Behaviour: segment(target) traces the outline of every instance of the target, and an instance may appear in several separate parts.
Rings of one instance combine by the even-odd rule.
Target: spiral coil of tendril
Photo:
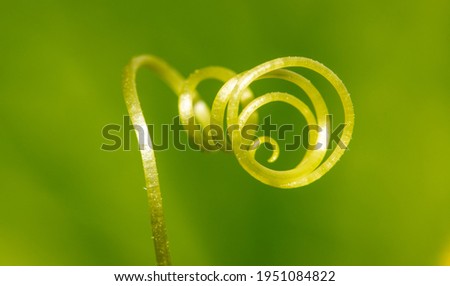
[[[228,126],[237,126],[238,129],[231,133],[232,150],[240,164],[248,173],[263,183],[280,188],[294,188],[304,186],[313,182],[329,171],[343,154],[345,149],[336,147],[329,156],[325,159],[329,131],[326,120],[327,110],[324,100],[318,90],[304,77],[285,68],[301,67],[309,69],[323,76],[336,90],[342,103],[345,116],[345,124],[340,141],[347,147],[351,139],[354,122],[354,113],[350,95],[342,82],[333,72],[323,65],[311,59],[300,57],[291,57],[281,58],[266,62],[240,74],[222,67],[210,67],[198,70],[185,79],[174,69],[162,60],[154,56],[142,55],[132,59],[125,69],[123,87],[126,104],[133,124],[140,126],[145,133],[149,134],[136,89],[136,73],[140,67],[147,67],[164,80],[179,97],[179,115],[184,126],[191,126],[188,121],[193,117],[203,128],[209,124],[222,127],[225,118]],[[313,145],[326,147],[306,151],[305,155],[298,165],[292,169],[283,171],[273,170],[264,166],[255,159],[256,148],[246,149],[241,148],[243,141],[241,132],[246,124],[257,122],[257,109],[267,104],[278,101],[290,104],[304,116],[309,126],[316,125],[321,132],[312,132],[310,138]],[[158,265],[170,265],[169,247],[166,233],[158,175],[155,157],[151,143],[151,138],[147,138],[149,144],[140,144],[147,190],[151,211],[152,229]],[[255,98],[249,87],[252,82],[267,78],[276,78],[290,82],[303,89],[311,101],[314,109],[314,113],[299,99],[287,93],[271,92]],[[196,89],[198,84],[205,79],[214,79],[225,82],[215,98],[211,109],[202,101]],[[275,161],[279,154],[279,145],[272,137],[262,136],[255,141],[260,145],[265,142],[273,146],[273,150],[269,162]],[[193,132],[189,132],[190,137],[201,136]],[[202,138],[194,138],[196,142],[201,142]]]
[[[328,112],[324,99],[310,81],[298,74],[284,68],[300,67],[309,69],[323,76],[337,91],[343,106],[345,117],[345,125],[340,141],[346,146],[350,143],[354,122],[354,116],[353,107],[349,93],[342,82],[333,72],[323,65],[311,59],[300,57],[291,57],[281,58],[266,62],[240,74],[222,67],[210,67],[198,70],[185,79],[175,70],[166,63],[157,57],[144,55],[134,58],[126,69],[124,87],[127,106],[133,123],[145,127],[145,122],[137,95],[135,83],[135,76],[139,67],[146,66],[156,72],[173,90],[179,97],[179,115],[184,126],[189,126],[189,119],[193,117],[203,127],[210,125],[222,126],[225,118],[228,126],[234,125],[239,127],[231,135],[232,149],[242,167],[250,174],[263,183],[280,188],[294,188],[303,186],[315,181],[329,171],[343,154],[345,149],[336,147],[328,158],[324,159],[326,152],[326,148],[319,148],[312,150],[307,150],[303,158],[297,166],[290,170],[280,171],[270,169],[258,162],[255,158],[255,148],[248,150],[241,148],[243,141],[241,130],[246,124],[255,123],[257,109],[264,105],[278,101],[290,104],[304,116],[309,126],[315,125],[320,127],[321,132],[311,132],[312,145],[328,146],[327,136],[329,132],[326,120]],[[273,92],[254,98],[249,86],[252,82],[267,78],[276,78],[288,81],[296,85],[304,91],[312,102],[314,113],[299,99],[288,93]],[[214,79],[225,82],[215,98],[211,109],[202,101],[196,89],[199,83],[207,79]],[[152,184],[157,184],[156,165],[148,163],[155,160],[153,152],[150,148],[141,149],[145,165],[154,165],[155,171],[150,172]],[[272,145],[273,152],[269,162],[275,161],[279,154],[279,146],[275,140],[266,136],[262,136],[257,139],[259,144],[268,143]],[[201,134],[190,132],[191,136],[201,136]],[[196,138],[197,143],[203,139]],[[239,114],[240,105],[243,109]]]

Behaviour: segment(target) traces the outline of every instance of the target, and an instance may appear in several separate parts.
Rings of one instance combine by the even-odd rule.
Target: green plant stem
[[[140,56],[133,59],[125,68],[123,86],[124,96],[127,108],[134,126],[138,125],[144,131],[146,138],[150,142],[139,142],[141,155],[142,159],[149,205],[151,213],[151,220],[153,239],[157,264],[160,265],[171,265],[169,245],[165,223],[162,200],[160,189],[157,169],[155,155],[151,146],[151,140],[138,96],[136,86],[136,73],[140,67],[146,67],[155,72],[162,79],[177,93],[178,95],[184,80],[182,76],[163,61],[155,57],[149,56]],[[139,130],[135,128],[137,135],[139,141],[140,138]]]
[[[304,57],[290,57],[280,58],[266,62],[240,74],[221,67],[210,67],[198,70],[185,80],[177,71],[160,59],[153,56],[144,55],[133,58],[124,73],[124,97],[133,125],[139,125],[139,129],[135,128],[140,147],[150,209],[154,246],[158,265],[170,265],[170,255],[165,223],[155,155],[152,147],[152,143],[140,104],[136,88],[136,73],[140,67],[146,67],[153,71],[170,86],[179,99],[179,116],[185,126],[194,117],[203,129],[209,125],[222,126],[225,118],[228,126],[227,130],[238,128],[231,133],[233,151],[240,165],[255,178],[264,183],[279,188],[295,188],[307,185],[319,179],[330,170],[344,153],[351,139],[354,123],[354,111],[350,95],[341,80],[329,69],[320,63]],[[257,123],[257,109],[272,102],[284,102],[297,109],[305,118],[309,126],[318,126],[311,136],[313,149],[308,149],[303,158],[293,169],[280,171],[268,168],[260,163],[255,158],[256,149],[263,143],[272,144],[273,152],[268,161],[273,162],[279,157],[279,144],[272,138],[265,136],[259,137],[251,144],[257,148],[247,149],[241,147],[245,145],[242,133],[245,126],[250,123]],[[310,81],[298,74],[285,69],[294,67],[306,68],[321,75],[333,86],[341,100],[345,118],[345,125],[342,132],[341,141],[344,147],[336,147],[330,155],[326,157],[330,128],[327,122],[328,111],[323,97]],[[289,81],[305,91],[313,106],[314,112],[303,102],[291,94],[280,92],[270,92],[255,98],[249,87],[252,82],[267,78],[276,78]],[[213,79],[225,82],[213,102],[211,109],[201,99],[195,87],[205,79]],[[189,136],[195,139],[196,134],[191,132]],[[203,138],[197,136],[198,142]]]

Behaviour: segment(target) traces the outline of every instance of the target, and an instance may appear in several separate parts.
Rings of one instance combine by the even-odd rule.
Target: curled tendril
[[[142,55],[132,59],[125,69],[123,85],[126,104],[133,124],[138,125],[148,134],[147,126],[138,97],[135,80],[137,71],[140,67],[147,67],[164,80],[179,97],[179,115],[184,126],[193,126],[188,122],[192,117],[203,128],[209,125],[223,126],[226,121],[227,127],[237,126],[231,134],[232,150],[240,164],[248,173],[261,182],[279,188],[295,188],[307,185],[317,180],[330,170],[344,153],[345,149],[336,147],[328,157],[324,159],[327,151],[329,128],[326,118],[328,112],[324,99],[311,82],[302,76],[285,68],[301,67],[309,69],[323,76],[335,89],[341,100],[345,117],[345,124],[340,141],[347,147],[351,139],[354,122],[354,113],[350,95],[341,80],[329,69],[320,63],[304,57],[285,57],[266,62],[240,74],[222,67],[209,67],[198,70],[185,79],[174,69],[162,60],[154,56]],[[309,126],[318,125],[318,130],[310,130],[310,139],[313,145],[322,147],[306,151],[304,157],[293,169],[281,171],[268,168],[255,159],[256,149],[264,143],[272,144],[273,150],[268,162],[274,162],[279,156],[279,146],[275,139],[265,136],[258,137],[254,144],[255,148],[244,149],[240,148],[244,141],[241,131],[248,124],[256,124],[258,120],[257,109],[272,102],[283,102],[291,105],[304,116]],[[157,261],[161,265],[170,265],[169,250],[164,222],[156,161],[150,138],[146,138],[149,143],[139,142],[148,193]],[[292,83],[303,89],[311,101],[314,112],[298,98],[290,94],[281,92],[271,92],[255,98],[249,87],[252,82],[269,78],[278,78]],[[201,99],[197,91],[198,84],[207,79],[216,79],[224,83],[215,98],[211,108]],[[195,142],[202,142],[201,134],[188,130]]]

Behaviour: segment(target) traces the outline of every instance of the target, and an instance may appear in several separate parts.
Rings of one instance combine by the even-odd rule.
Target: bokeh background
[[[352,95],[356,113],[356,124],[350,150],[326,176],[309,186],[292,190],[281,190],[263,185],[245,172],[231,154],[170,150],[157,153],[157,157],[173,261],[179,265],[450,265],[450,182],[449,178],[450,110],[450,2],[442,0],[422,1],[233,1],[2,1],[0,15],[0,265],[155,265],[141,160],[138,150],[109,152],[101,151],[101,127],[111,123],[120,124],[126,112],[121,90],[122,69],[132,56],[148,52],[162,57],[186,75],[195,69],[210,65],[222,65],[241,72],[267,60],[283,56],[306,56],[324,63],[339,75]],[[153,75],[143,70],[137,79],[147,120],[156,124],[169,123],[177,113],[177,97]],[[275,106],[275,120],[286,123],[300,116]],[[331,99],[330,110],[339,109],[339,101]],[[221,86],[212,82],[205,90]],[[205,95],[211,102],[214,95]]]

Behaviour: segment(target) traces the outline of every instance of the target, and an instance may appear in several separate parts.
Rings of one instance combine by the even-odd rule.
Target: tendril
[[[301,75],[287,69],[297,67],[309,69],[321,75],[333,86],[340,98],[344,112],[344,126],[340,140],[347,147],[351,139],[354,122],[354,112],[350,95],[341,80],[329,69],[320,63],[310,59],[301,57],[285,57],[266,62],[240,74],[222,67],[209,67],[198,70],[185,79],[174,69],[162,60],[154,56],[142,55],[132,59],[125,69],[123,86],[126,105],[133,124],[141,127],[145,134],[149,134],[136,89],[136,73],[140,67],[146,67],[155,72],[173,91],[179,98],[179,114],[182,124],[187,127],[189,136],[200,145],[205,139],[191,128],[189,122],[193,117],[202,129],[209,125],[224,126],[225,122],[227,127],[221,130],[234,130],[228,135],[231,139],[231,148],[241,166],[256,179],[268,185],[279,188],[295,188],[307,185],[317,180],[330,170],[346,150],[337,146],[326,159],[325,157],[329,141],[328,136],[330,132],[327,120],[328,111],[324,99],[314,85]],[[242,148],[245,142],[242,133],[244,126],[258,123],[258,108],[273,102],[283,102],[292,106],[305,117],[308,126],[318,126],[317,130],[310,130],[310,140],[316,148],[306,150],[304,157],[293,169],[281,171],[271,169],[258,162],[255,158],[256,150],[263,144],[272,145],[272,155],[267,161],[271,163],[279,158],[280,148],[276,140],[267,136],[259,136],[249,148]],[[155,157],[150,136],[146,136],[143,143],[139,141],[151,214],[153,237],[158,265],[170,265],[170,257],[162,206],[162,201]],[[249,87],[253,82],[269,78],[281,79],[293,83],[305,92],[312,104],[313,110],[298,98],[290,94],[282,92],[271,92],[255,98]],[[210,109],[201,98],[197,90],[198,84],[207,79],[215,79],[224,83],[218,92]]]

